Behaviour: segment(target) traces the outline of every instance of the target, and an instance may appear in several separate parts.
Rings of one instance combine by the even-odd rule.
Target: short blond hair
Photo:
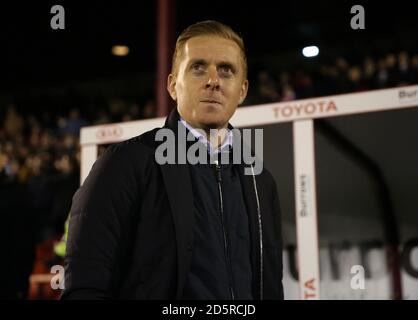
[[[201,36],[217,36],[225,39],[234,41],[240,49],[243,69],[244,79],[248,78],[247,77],[247,60],[245,51],[244,44],[242,37],[235,32],[232,28],[219,22],[212,20],[205,20],[191,25],[184,30],[177,39],[175,49],[172,60],[172,67],[171,72],[173,75],[177,75],[179,60],[183,54],[185,45],[188,40],[194,37]]]

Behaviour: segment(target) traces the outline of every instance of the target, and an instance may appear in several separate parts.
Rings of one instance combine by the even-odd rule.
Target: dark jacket
[[[87,178],[74,196],[71,211],[65,263],[65,288],[62,295],[62,299],[107,299],[181,299],[192,256],[195,218],[193,208],[193,192],[188,164],[171,164],[159,165],[155,160],[155,150],[161,142],[154,141],[157,128],[134,138],[111,146],[96,162]],[[238,167],[248,216],[251,242],[252,290],[254,299],[283,299],[281,220],[277,190],[273,177],[265,168],[260,175],[244,175],[244,163]],[[178,111],[173,110],[167,120],[164,127],[172,129],[177,135]]]
[[[223,152],[223,156],[228,155],[229,163],[222,163],[219,159],[219,153],[212,155],[212,160],[218,160],[218,163],[189,165],[193,192],[194,214],[194,238],[192,256],[190,268],[185,284],[183,294],[183,299],[218,300],[252,300],[252,278],[250,235],[248,217],[237,165],[233,163],[231,148],[227,147]]]

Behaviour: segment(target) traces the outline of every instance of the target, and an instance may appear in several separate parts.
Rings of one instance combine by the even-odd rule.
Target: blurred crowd
[[[62,236],[70,208],[72,196],[79,186],[80,162],[79,131],[83,126],[141,119],[154,117],[155,108],[152,100],[147,101],[141,108],[135,103],[128,103],[119,99],[110,99],[107,107],[98,111],[95,117],[83,117],[79,108],[70,109],[66,115],[45,110],[37,112],[33,110],[29,113],[20,111],[17,105],[11,104],[0,110],[0,210],[1,214],[0,235],[0,249],[5,262],[0,265],[1,274],[8,275],[0,288],[0,297],[25,298],[28,290],[28,278],[32,272],[36,256],[36,245],[52,239],[58,239]],[[47,264],[53,265],[56,261],[52,258]],[[45,266],[44,270],[50,270]]]
[[[249,97],[246,101],[246,105],[294,100],[308,98],[318,96],[325,96],[353,92],[386,88],[418,83],[418,54],[411,54],[406,51],[402,51],[397,53],[390,53],[379,58],[375,58],[368,56],[358,63],[351,63],[342,57],[338,57],[331,63],[324,63],[312,69],[300,68],[295,68],[295,70],[278,70],[275,72],[265,69],[259,70],[255,82],[255,90],[251,91]]]
[[[0,234],[4,238],[0,242],[1,250],[10,263],[2,261],[2,274],[10,275],[0,291],[0,297],[25,298],[28,288],[28,278],[33,270],[33,265],[36,258],[34,249],[38,243],[53,238],[58,238],[62,235],[70,207],[72,197],[79,184],[80,153],[79,142],[80,128],[84,126],[151,118],[155,116],[155,102],[147,99],[144,103],[128,102],[122,99],[111,99],[98,110],[84,114],[83,105],[77,105],[67,111],[56,113],[50,110],[41,110],[21,111],[18,104],[10,104],[0,109],[0,208],[2,219]],[[411,55],[403,51],[396,54],[388,54],[377,59],[365,57],[361,64],[351,64],[345,59],[339,56],[333,63],[323,64],[312,70],[297,69],[272,71],[265,69],[258,70],[247,99],[245,105],[252,105],[352,92],[393,87],[418,83],[418,54]]]

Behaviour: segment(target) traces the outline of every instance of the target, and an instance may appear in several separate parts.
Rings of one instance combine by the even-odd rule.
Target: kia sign
[[[103,143],[108,142],[112,142],[119,141],[119,140],[123,135],[123,130],[121,126],[115,125],[112,125],[108,126],[98,127],[96,134],[96,138]]]

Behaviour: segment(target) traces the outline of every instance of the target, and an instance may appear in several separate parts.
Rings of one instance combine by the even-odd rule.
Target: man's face
[[[169,74],[167,88],[171,96],[177,103],[179,115],[195,128],[209,129],[214,128],[226,128],[229,120],[234,113],[237,107],[245,98],[248,88],[248,81],[244,77],[244,71],[241,58],[240,48],[234,41],[214,36],[200,36],[189,39],[185,44],[183,53],[178,62],[177,75]]]

